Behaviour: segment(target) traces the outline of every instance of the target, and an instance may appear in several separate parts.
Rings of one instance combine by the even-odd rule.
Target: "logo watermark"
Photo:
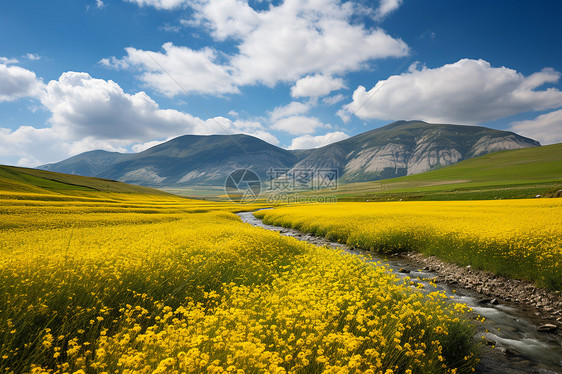
[[[225,185],[225,192],[231,201],[239,203],[250,203],[255,201],[259,198],[262,188],[261,180],[256,173],[249,169],[238,169],[233,172],[226,178]]]
[[[233,171],[225,180],[225,191],[230,200],[237,203],[252,203],[263,197],[269,203],[273,204],[312,203],[335,203],[338,199],[333,195],[329,195],[325,192],[336,191],[338,187],[338,169],[334,168],[269,168],[265,174],[265,180],[264,184],[258,174],[250,169],[240,169]],[[322,194],[312,193],[322,191]]]

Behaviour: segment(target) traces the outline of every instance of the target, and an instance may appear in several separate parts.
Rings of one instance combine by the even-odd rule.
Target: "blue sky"
[[[277,1],[259,0],[56,0],[5,0],[0,3],[0,163],[35,167],[93,149],[127,152],[138,151],[183,134],[250,134],[282,147],[292,149],[322,146],[401,119],[421,119],[429,122],[480,125],[514,131],[547,144],[562,142],[562,28],[558,25],[562,15],[561,1],[383,0],[377,1],[295,0]]]

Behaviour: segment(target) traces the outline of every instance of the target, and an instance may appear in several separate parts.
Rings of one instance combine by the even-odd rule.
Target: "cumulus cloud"
[[[216,117],[204,120],[184,112],[170,109],[163,109],[143,91],[133,94],[126,93],[116,82],[93,78],[88,73],[66,72],[57,80],[50,81],[42,91],[41,104],[52,113],[49,121],[50,127],[40,129],[28,126],[22,126],[15,130],[0,129],[0,142],[3,146],[0,155],[6,162],[34,166],[43,163],[57,161],[75,154],[94,149],[102,149],[113,151],[141,150],[156,144],[153,139],[163,139],[186,134],[231,134],[242,133],[255,136],[278,145],[278,140],[264,129],[260,123],[247,121],[235,121],[222,117]]]
[[[552,112],[540,115],[533,120],[519,121],[511,124],[511,131],[513,131],[524,136],[537,140],[543,145],[558,143],[562,142],[562,110],[558,110]]]
[[[291,116],[280,119],[273,124],[271,128],[289,133],[294,135],[307,134],[311,134],[315,132],[318,128],[327,127],[327,125],[323,124],[321,121],[314,117],[298,116]]]
[[[127,56],[122,59],[110,58],[101,59],[100,63],[106,66],[125,69],[131,67],[141,70],[140,79],[148,85],[169,96],[173,96],[184,91],[208,94],[217,94],[238,93],[238,89],[233,83],[230,74],[232,68],[218,63],[218,54],[214,49],[206,48],[197,51],[187,47],[179,47],[167,42],[163,47],[163,52],[145,51],[133,48],[126,48]]]
[[[68,155],[68,144],[64,144],[60,141],[60,137],[51,128],[39,129],[29,126],[21,126],[15,130],[0,128],[0,142],[2,146],[0,150],[1,163],[22,166],[37,166],[44,160],[61,159]]]
[[[24,57],[29,60],[32,61],[36,61],[41,59],[41,56],[36,54],[31,53],[27,53]]]
[[[342,101],[346,98],[346,96],[342,94],[338,94],[336,95],[324,98],[322,101],[324,104],[329,105],[333,105],[338,103]]]
[[[188,114],[173,110],[163,110],[146,93],[140,92],[132,95],[124,92],[116,82],[93,78],[87,73],[68,72],[61,75],[58,81],[53,80],[47,84],[45,95],[41,98],[42,104],[52,112],[51,122],[53,126],[73,137],[94,137],[98,139],[123,139],[139,141],[152,138],[160,138],[171,133],[183,132],[188,133],[200,124],[200,120]]]
[[[404,0],[380,0],[380,2],[379,6],[376,10],[375,14],[375,18],[379,20],[383,18],[400,7],[403,1]]]
[[[140,6],[150,6],[154,7],[158,9],[162,9],[169,10],[177,8],[186,4],[188,0],[125,0],[129,2],[134,3]]]
[[[17,59],[4,57],[0,57],[0,63],[8,65],[10,64],[14,64],[20,62]]]
[[[271,121],[276,121],[284,117],[285,117],[307,113],[310,109],[310,105],[296,101],[284,106],[279,106],[269,113]]]
[[[171,139],[172,138],[166,138],[168,139],[160,140],[155,140],[137,144],[133,144],[131,148],[133,152],[138,153],[142,152],[148,149],[163,143]]]
[[[123,68],[134,66],[141,70],[141,79],[150,86],[171,95],[181,93],[165,70],[183,85],[187,91],[218,94],[235,93],[239,86],[261,84],[273,86],[279,82],[293,82],[308,74],[319,73],[328,76],[357,70],[364,67],[365,63],[373,59],[408,55],[408,47],[403,41],[392,37],[380,29],[371,29],[354,19],[354,4],[334,0],[317,0],[313,1],[287,0],[278,5],[272,5],[265,11],[256,11],[242,0],[201,0],[188,3],[195,9],[195,17],[188,22],[192,26],[196,25],[209,31],[216,41],[233,40],[237,51],[220,61],[218,51],[208,48],[196,51],[189,48],[165,44],[163,53],[130,48],[126,49],[127,55],[121,59],[103,59],[102,63]],[[182,5],[183,1],[168,1],[134,0],[140,5],[152,5],[159,8],[169,9]],[[153,58],[161,65],[156,64]]]
[[[223,41],[230,38],[242,40],[249,35],[263,22],[260,18],[259,13],[254,10],[246,1],[236,0],[201,0],[191,3],[196,11],[195,19],[190,21],[184,21],[183,24],[187,24],[195,26],[203,26],[208,27],[211,31],[212,35],[216,40]]]
[[[294,0],[287,0],[283,4],[271,8],[266,12],[258,12],[259,22],[249,33],[244,35],[241,43],[238,47],[240,53],[233,58],[231,62],[235,70],[235,80],[240,84],[262,83],[271,86],[280,81],[293,81],[306,74],[320,72],[327,75],[336,74],[359,69],[367,61],[371,59],[407,55],[408,49],[405,43],[390,36],[380,29],[370,30],[361,24],[352,23],[353,9],[351,5],[333,0],[320,0],[312,2],[305,2]],[[219,0],[211,0],[214,9],[219,6]],[[213,23],[215,29],[221,28],[219,24]]]
[[[296,81],[295,85],[291,89],[291,97],[319,97],[327,95],[332,92],[346,87],[343,79],[326,76],[319,74],[309,75]]]
[[[363,119],[381,119],[385,120],[406,119],[417,119],[435,122],[444,122],[468,124],[478,124],[529,111],[537,111],[562,107],[562,92],[555,88],[539,89],[545,84],[558,82],[560,73],[548,68],[529,76],[525,76],[512,69],[505,67],[496,68],[483,60],[463,59],[455,63],[432,69],[424,67],[413,66],[408,72],[379,81],[369,92],[361,85],[353,93],[353,101],[345,107],[345,113],[339,113],[344,116],[352,113]]]
[[[338,131],[334,132],[328,133],[327,134],[318,136],[306,135],[294,138],[291,143],[292,144],[287,148],[291,150],[302,149],[308,149],[321,147],[329,144],[349,138],[348,134]]]
[[[40,95],[43,84],[40,79],[38,79],[35,73],[26,69],[16,66],[9,66],[5,64],[0,64],[0,102],[7,101],[11,101],[25,97],[37,97]]]

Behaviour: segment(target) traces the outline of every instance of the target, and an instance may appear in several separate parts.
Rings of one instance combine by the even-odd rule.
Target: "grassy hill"
[[[340,185],[335,194],[341,200],[363,200],[368,199],[379,200],[414,199],[441,200],[487,199],[502,198],[529,198],[537,195],[546,196],[554,196],[559,195],[562,188],[562,143],[547,146],[508,151],[497,152],[466,160],[450,166],[419,174],[379,181]]]
[[[91,192],[129,193],[134,194],[167,195],[167,193],[154,189],[122,183],[112,180],[72,175],[34,169],[0,165],[0,194],[4,191],[30,193],[71,195],[80,195]]]

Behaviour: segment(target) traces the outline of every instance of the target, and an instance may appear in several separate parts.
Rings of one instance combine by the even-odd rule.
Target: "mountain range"
[[[106,178],[139,185],[155,187],[168,187],[222,185],[229,174],[237,169],[246,168],[253,170],[264,180],[268,177],[268,170],[323,169],[337,169],[340,180],[344,182],[356,182],[397,177],[419,173],[456,163],[463,160],[497,151],[541,146],[537,141],[506,131],[496,130],[479,126],[465,126],[445,124],[432,124],[421,121],[399,121],[319,148],[305,150],[286,150],[249,135],[187,135],[178,137],[138,153],[121,153],[98,150],[83,153],[57,163],[42,165],[39,169],[70,174]]]

